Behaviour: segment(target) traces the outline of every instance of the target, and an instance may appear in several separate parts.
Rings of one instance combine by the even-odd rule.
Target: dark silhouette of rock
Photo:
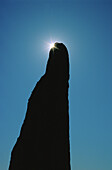
[[[49,57],[45,73],[36,85],[28,101],[26,116],[21,129],[20,134],[14,147],[11,154],[11,158],[9,168],[9,170],[70,170],[70,159],[69,136],[69,125],[68,102],[68,91],[69,83],[68,85],[69,75],[69,59],[67,50],[65,46],[61,43],[55,43],[55,47],[50,50]]]

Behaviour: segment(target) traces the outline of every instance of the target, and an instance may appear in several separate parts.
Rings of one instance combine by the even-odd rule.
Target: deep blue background
[[[49,1],[17,0],[0,1],[0,170],[6,170],[8,167],[10,158],[10,154],[18,136],[24,119],[27,106],[28,99],[36,83],[44,73],[48,57],[48,52],[47,45],[51,40],[64,42],[67,47],[70,55],[70,87],[69,91],[70,129],[71,155],[71,162],[72,170],[112,170],[112,5],[111,1],[89,0],[72,1],[56,0]]]

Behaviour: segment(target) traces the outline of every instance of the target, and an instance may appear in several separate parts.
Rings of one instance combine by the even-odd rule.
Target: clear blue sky
[[[1,0],[0,3],[0,170],[6,170],[8,167],[10,158],[10,154],[18,136],[24,119],[27,106],[27,101],[36,83],[44,73],[46,64],[48,57],[48,50],[45,50],[46,46],[46,42],[50,42],[50,39],[62,41],[67,46],[70,56],[70,87],[69,91],[70,129],[71,157],[71,162],[72,170],[112,170],[112,5],[111,1],[91,0],[68,1],[60,0],[45,1],[21,0]]]

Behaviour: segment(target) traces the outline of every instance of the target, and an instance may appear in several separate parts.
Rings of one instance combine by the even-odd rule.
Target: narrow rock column
[[[9,168],[9,170],[70,170],[70,155],[69,132],[69,111],[68,113],[69,107],[68,101],[69,73],[69,61],[68,52],[64,44],[60,43],[55,43],[54,47],[50,51],[45,74],[41,78],[37,83],[28,101],[27,111],[25,119],[21,128],[20,134],[14,147],[11,154],[11,158]]]

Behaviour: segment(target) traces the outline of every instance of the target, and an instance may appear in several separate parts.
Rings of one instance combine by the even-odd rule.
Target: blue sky
[[[112,20],[112,5],[111,1],[91,0],[70,1],[58,0],[47,1],[15,0],[1,0],[0,3],[0,81],[0,148],[0,170],[6,170],[8,167],[10,158],[10,154],[18,136],[24,119],[27,106],[28,99],[36,83],[44,73],[48,57],[47,43],[51,40],[64,42],[68,49],[70,57],[70,77],[69,100],[70,128],[71,162],[72,170],[112,170],[112,77]]]

